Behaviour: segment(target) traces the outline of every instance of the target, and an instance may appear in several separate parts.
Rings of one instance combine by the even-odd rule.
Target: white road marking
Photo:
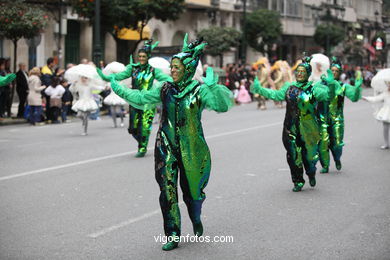
[[[158,214],[162,212],[161,211],[160,209],[156,210],[155,210],[142,215],[138,217],[132,218],[112,226],[90,234],[86,236],[92,238],[97,238],[104,235],[119,229],[127,226],[136,222],[141,221],[148,218]],[[184,204],[184,202],[181,202],[177,204],[180,206]]]
[[[126,152],[99,157],[94,158],[80,161],[72,163],[65,164],[51,167],[29,171],[17,174],[10,175],[2,177],[0,177],[0,182],[3,181],[23,177],[43,173],[47,173],[47,172],[65,168],[86,164],[98,161],[126,156],[136,153],[138,151],[132,151],[130,152]],[[282,122],[274,123],[263,125],[242,129],[223,133],[207,136],[206,139],[211,139],[229,135],[232,135],[244,132],[265,128],[274,126],[282,124]],[[153,147],[146,148],[149,150],[153,149]]]

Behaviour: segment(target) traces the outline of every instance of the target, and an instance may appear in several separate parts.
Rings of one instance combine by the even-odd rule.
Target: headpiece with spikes
[[[339,69],[338,70],[341,72],[343,69],[342,70],[342,65],[340,61],[337,57],[333,56],[331,60],[331,67],[335,67]]]
[[[207,44],[206,42],[203,42],[203,37],[200,38],[193,41],[189,43],[187,43],[188,38],[188,34],[186,34],[183,41],[183,45],[182,50],[180,53],[176,54],[172,57],[172,60],[176,58],[180,60],[183,64],[185,68],[185,73],[183,78],[184,82],[188,82],[188,81],[192,80],[193,77],[196,71],[199,61],[204,49]]]
[[[310,76],[312,71],[311,67],[310,62],[312,58],[311,56],[306,56],[306,53],[305,52],[303,53],[304,57],[302,59],[302,63],[301,63],[297,66],[299,67],[301,66],[305,68],[308,75],[309,76]]]
[[[159,44],[159,41],[155,42],[152,46],[153,39],[149,39],[151,40],[147,40],[144,42],[144,46],[138,50],[138,53],[143,52],[147,54],[148,58],[151,56],[151,53],[155,47]]]

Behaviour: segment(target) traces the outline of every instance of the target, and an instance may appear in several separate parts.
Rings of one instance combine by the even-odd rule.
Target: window
[[[302,0],[288,0],[290,1],[285,1],[286,3],[286,15],[290,16],[301,17],[302,17]]]

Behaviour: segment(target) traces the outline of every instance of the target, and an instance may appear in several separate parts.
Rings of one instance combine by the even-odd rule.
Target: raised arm
[[[154,85],[151,89],[147,90],[140,90],[127,88],[119,83],[113,77],[110,82],[112,90],[119,96],[122,98],[135,108],[143,110],[148,109],[161,102],[161,98],[160,93],[163,83],[159,83]]]
[[[285,94],[291,83],[287,82],[278,90],[275,90],[269,89],[262,87],[257,77],[255,77],[255,79],[253,83],[250,88],[251,93],[255,94],[259,94],[267,98],[278,101],[282,101],[285,100]]]
[[[9,74],[5,76],[4,77],[0,76],[0,87],[3,86],[5,86],[12,82],[16,77],[16,74],[12,73],[13,74]]]
[[[157,68],[154,68],[154,75],[156,80],[160,82],[173,82],[172,78],[168,75],[164,73],[163,72],[163,71]]]
[[[201,100],[204,105],[204,108],[218,112],[225,112],[229,110],[233,105],[233,95],[231,91],[226,87],[222,85],[217,84],[218,80],[218,75],[214,73],[213,69],[209,66],[206,71],[206,78],[203,78],[204,84],[201,85],[200,92]]]
[[[346,86],[346,90],[345,94],[347,98],[348,98],[353,102],[357,102],[361,97],[362,88],[361,87],[363,80],[362,78],[359,79],[355,81],[355,86],[353,86],[348,84],[344,85]]]
[[[113,78],[118,81],[121,81],[131,77],[133,68],[134,66],[138,66],[139,64],[140,63],[134,64],[133,61],[132,55],[130,55],[130,61],[126,68],[123,72],[115,73],[113,73],[109,75],[105,75],[102,71],[101,69],[97,68],[97,72],[102,79],[108,82],[110,82],[111,78]]]

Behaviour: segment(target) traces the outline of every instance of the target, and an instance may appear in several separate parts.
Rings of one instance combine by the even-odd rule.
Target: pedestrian
[[[28,90],[29,90],[28,83],[28,74],[26,70],[26,64],[22,63],[19,63],[19,69],[17,73],[16,74],[16,89],[19,99],[19,103],[17,115],[18,118],[22,118],[24,117],[24,113],[27,102]]]
[[[154,80],[162,82],[172,79],[168,75],[164,74],[160,69],[154,68],[150,65],[148,63],[152,51],[158,44],[158,42],[152,45],[152,40],[144,41],[144,45],[138,52],[138,63],[134,65],[131,57],[130,64],[126,66],[126,70],[120,73],[115,73],[113,74],[116,80],[121,81],[131,77],[132,81],[132,88],[142,90],[151,90]],[[147,147],[156,110],[156,107],[144,110],[137,109],[136,107],[129,105],[129,126],[128,131],[138,143],[138,151],[135,157],[139,158],[144,157],[147,151]],[[103,79],[109,82],[110,78],[103,74],[99,68],[98,73]]]
[[[8,114],[7,116],[10,117],[10,114],[8,112],[8,105],[11,93],[11,89],[10,84],[4,84],[0,90],[0,118],[2,118],[6,116],[6,113]],[[0,75],[1,77],[5,77],[9,75],[9,73],[7,73],[6,66],[6,60],[2,58],[0,58]]]
[[[239,88],[238,92],[237,97],[236,99],[238,104],[243,104],[250,103],[252,101],[248,91],[246,88],[246,81],[245,79],[241,79]]]
[[[170,241],[163,245],[163,250],[172,250],[178,246],[178,241],[181,231],[181,224],[177,190],[178,180],[180,173],[180,184],[183,194],[184,201],[187,207],[195,235],[199,236],[203,235],[203,226],[201,220],[201,212],[202,204],[205,199],[205,194],[203,190],[207,186],[211,168],[210,152],[204,137],[201,122],[201,115],[204,108],[221,112],[225,112],[233,105],[231,91],[224,86],[217,84],[218,76],[214,74],[212,67],[207,68],[207,75],[202,84],[196,80],[192,80],[205,45],[200,39],[187,44],[187,33],[184,39],[182,52],[173,56],[171,62],[171,71],[173,83],[169,81],[156,85],[151,90],[142,90],[130,89],[118,84],[113,76],[111,80],[111,86],[114,91],[128,102],[139,107],[155,104],[162,102],[162,115],[159,129],[157,135],[155,149],[155,176],[161,191],[159,199],[164,221],[165,234]]]
[[[54,124],[60,123],[58,119],[59,116],[61,112],[62,102],[62,97],[65,92],[65,87],[64,89],[63,84],[67,82],[66,80],[62,80],[58,77],[54,77],[52,81],[52,85],[45,89],[45,94],[49,96],[50,96],[50,119]]]
[[[47,87],[43,85],[40,79],[41,73],[39,67],[35,67],[31,69],[29,73],[29,77],[28,81],[29,91],[27,99],[28,104],[30,107],[30,113],[29,120],[32,125],[43,125],[42,120],[42,96],[41,91],[45,89]]]
[[[69,89],[69,84],[67,80],[66,79],[62,79],[60,83],[63,87],[64,87],[65,91],[62,97],[62,102],[61,115],[62,123],[67,123],[71,122],[71,121],[67,119],[68,114],[70,113],[72,104],[73,98],[72,94]]]
[[[296,82],[287,83],[279,90],[273,90],[262,87],[257,77],[251,87],[252,93],[258,93],[263,96],[270,99],[280,101],[286,100],[286,111],[283,130],[282,140],[287,152],[287,161],[289,165],[292,179],[294,186],[293,191],[297,192],[301,191],[305,181],[303,177],[303,169],[304,167],[309,179],[310,186],[314,187],[316,184],[315,173],[316,175],[316,164],[318,160],[318,146],[320,139],[320,129],[316,117],[316,108],[318,101],[326,101],[334,92],[334,82],[332,73],[329,74],[327,80],[329,87],[322,85],[320,82],[314,85],[308,80],[311,74],[310,58],[305,58],[303,62],[299,64],[296,70]]]
[[[390,120],[390,81],[386,81],[387,89],[385,90],[380,94],[376,96],[363,96],[362,99],[369,102],[374,103],[384,102],[382,107],[379,111],[374,114],[374,118],[383,123],[383,130],[384,144],[379,148],[384,149],[389,149],[390,145],[389,142]]]
[[[52,85],[52,81],[54,76],[55,76],[55,72],[54,67],[55,69],[55,63],[54,58],[50,57],[46,60],[46,65],[42,67],[41,72],[41,81],[44,86],[48,87]],[[50,96],[46,95],[44,91],[43,90],[42,94],[45,98],[46,102],[45,103],[45,109],[46,119],[49,120],[50,116]]]

